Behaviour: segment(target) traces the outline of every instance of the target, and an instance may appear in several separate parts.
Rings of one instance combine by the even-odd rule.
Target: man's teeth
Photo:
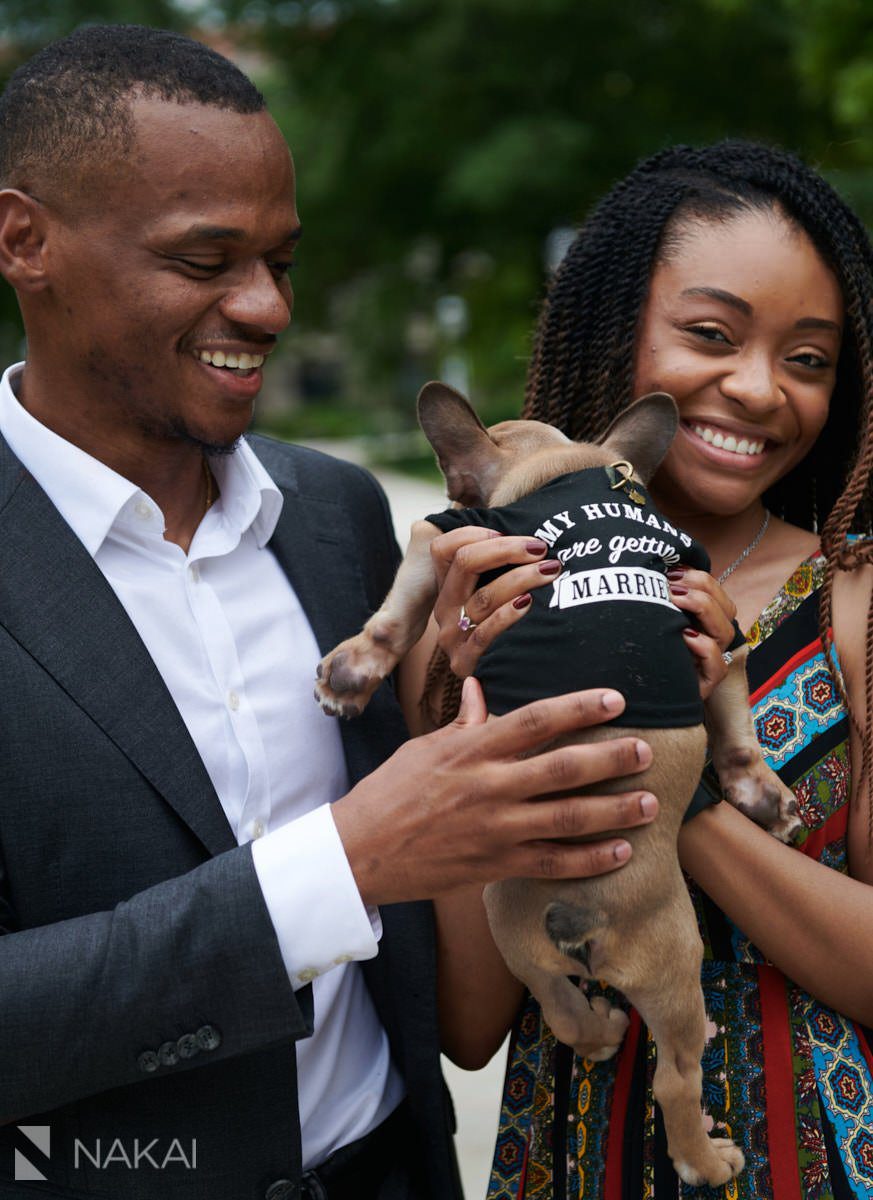
[[[231,369],[248,370],[262,366],[265,360],[266,355],[242,353],[238,354],[217,351],[211,352],[207,350],[202,350],[196,353],[200,361],[215,367],[223,367]]]
[[[696,435],[706,442],[718,448],[742,455],[751,456],[762,454],[765,446],[765,441],[751,441],[745,438],[738,439],[732,435],[724,435],[720,432],[705,426],[696,425],[692,426]]]

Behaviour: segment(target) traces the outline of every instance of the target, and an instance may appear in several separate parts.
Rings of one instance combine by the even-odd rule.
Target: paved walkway
[[[496,1130],[506,1051],[498,1053],[486,1068],[478,1072],[463,1071],[444,1059],[446,1077],[454,1099],[458,1123],[457,1145],[467,1200],[484,1200]],[[390,501],[398,543],[405,549],[412,521],[448,506],[445,493],[440,487],[382,468],[371,468],[385,490]],[[310,445],[351,461],[362,462],[362,452],[357,443],[342,441],[309,441]]]

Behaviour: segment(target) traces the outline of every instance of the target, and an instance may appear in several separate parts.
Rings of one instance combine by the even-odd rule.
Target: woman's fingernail
[[[537,540],[531,540],[526,545],[526,550],[531,554],[540,554],[545,553],[547,547],[544,542]]]
[[[689,590],[686,586],[679,584],[675,584],[671,583],[670,588],[671,593],[675,595],[688,595]]]
[[[540,564],[538,568],[539,572],[545,575],[554,575],[560,572],[562,565],[558,560],[550,560]]]
[[[616,691],[605,691],[601,697],[601,703],[604,709],[609,712],[613,712],[617,711],[621,708],[623,701],[622,695]]]
[[[699,631],[691,627],[688,627],[683,630],[683,635],[687,637],[695,638],[700,636]]]
[[[645,793],[640,798],[640,808],[641,812],[644,817],[653,817],[657,810],[657,799],[651,794]]]
[[[678,580],[684,577],[685,573],[685,569],[677,566],[669,568],[666,573],[666,577],[671,580]]]
[[[614,848],[614,858],[619,862],[625,862],[631,856],[631,847],[629,843],[625,841],[619,841]]]
[[[532,596],[529,594],[524,594],[515,598],[512,602],[513,607],[518,610],[526,609],[530,604],[532,600]]]

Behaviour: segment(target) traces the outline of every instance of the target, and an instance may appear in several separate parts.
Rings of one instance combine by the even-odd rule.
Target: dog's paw
[[[777,774],[770,769],[757,752],[738,752],[732,761],[717,767],[720,781],[726,799],[736,808],[781,841],[789,843],[803,825],[797,814],[797,804],[794,795],[782,782]]]
[[[342,643],[327,655],[318,665],[314,696],[326,714],[350,718],[359,716],[382,681],[396,667],[397,657],[384,645],[379,644],[365,631]]]
[[[674,1166],[677,1173],[686,1184],[696,1187],[707,1185],[715,1187],[726,1183],[738,1175],[745,1165],[744,1154],[734,1142],[726,1138],[710,1138],[708,1151],[704,1160],[693,1165],[682,1161],[674,1161]]]
[[[618,1050],[624,1038],[629,1022],[627,1014],[621,1009],[612,1005],[606,997],[596,996],[588,1000],[596,1018],[596,1022],[586,1023],[585,1039],[575,1043],[573,1049],[579,1056],[594,1062],[604,1061],[612,1057]]]

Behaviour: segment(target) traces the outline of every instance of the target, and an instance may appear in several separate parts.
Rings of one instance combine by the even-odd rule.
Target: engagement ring
[[[477,627],[477,623],[470,618],[466,612],[465,606],[461,605],[460,614],[457,626],[462,632],[469,632]]]

